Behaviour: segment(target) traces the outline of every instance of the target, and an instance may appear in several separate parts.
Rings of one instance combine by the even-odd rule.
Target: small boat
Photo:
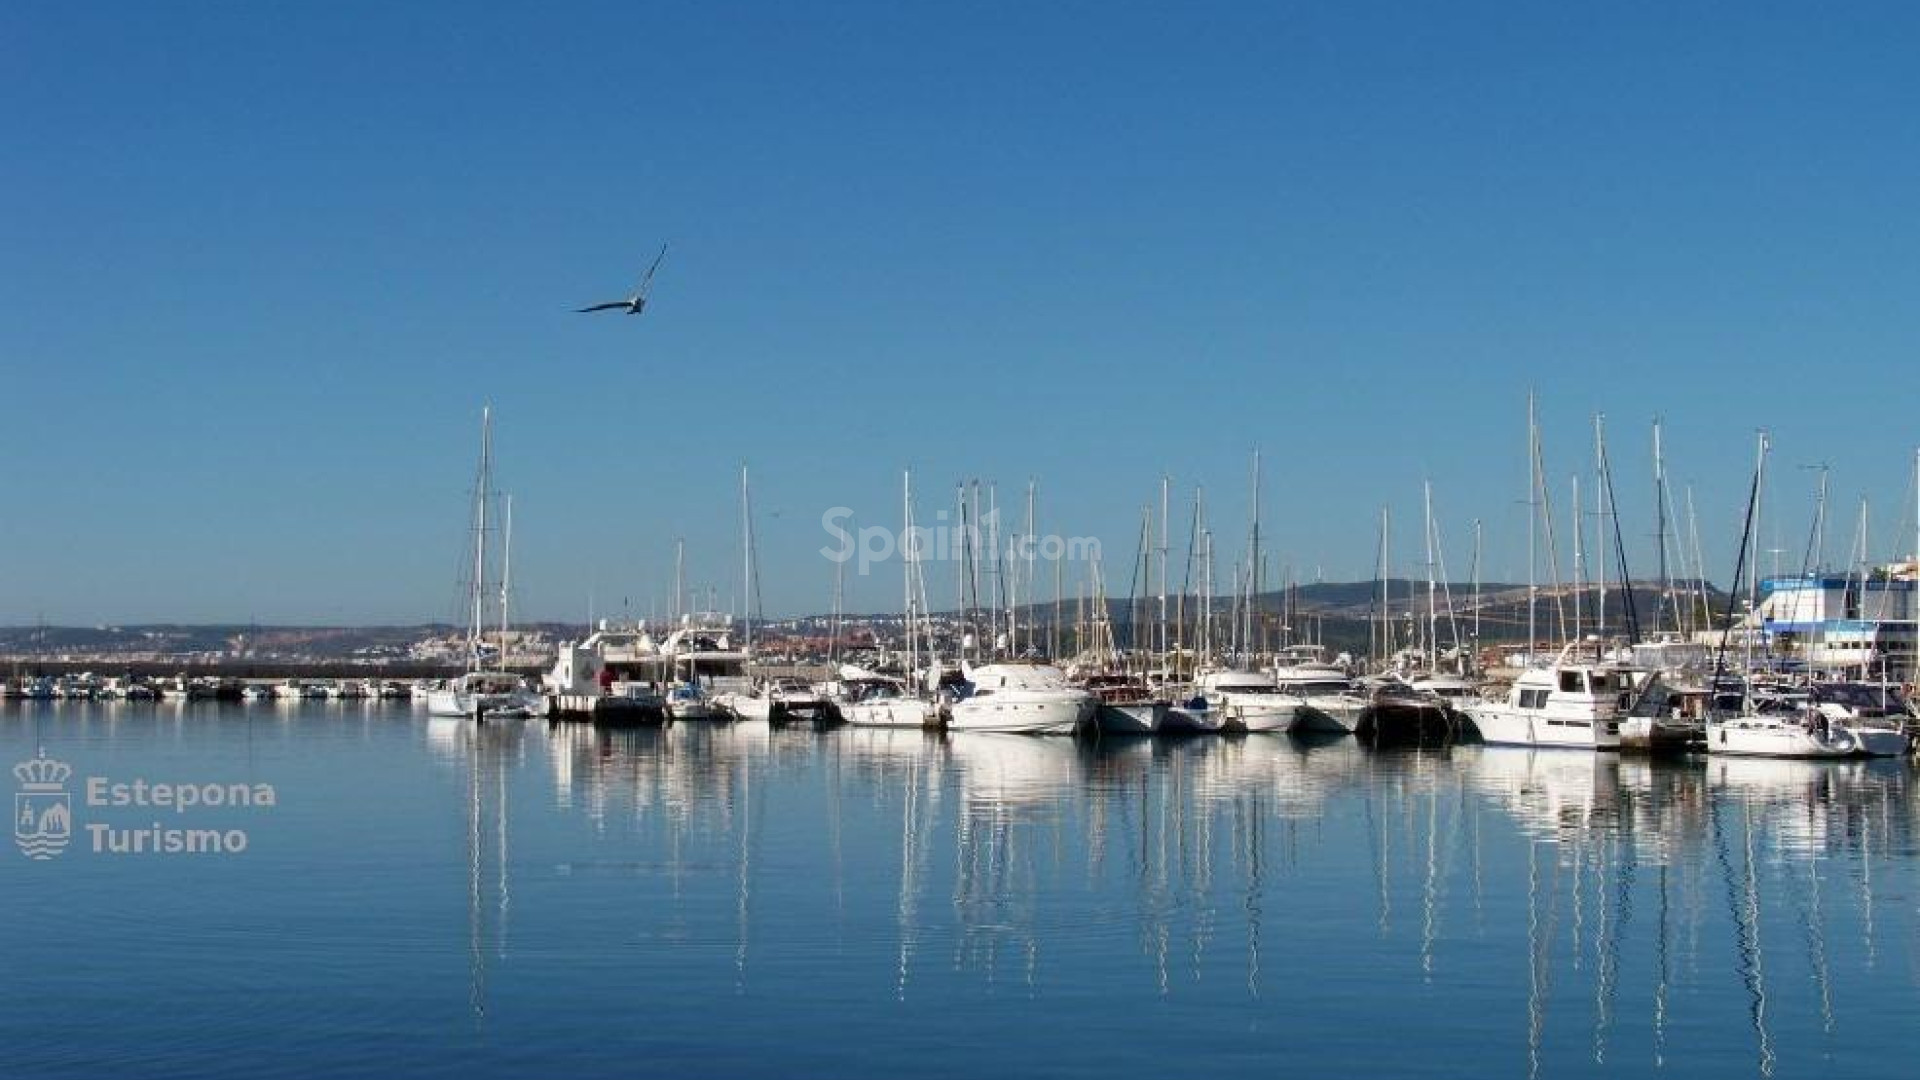
[[[1213,709],[1204,694],[1194,693],[1182,699],[1178,695],[1168,706],[1157,733],[1165,735],[1219,734],[1224,728],[1227,719],[1220,710]]]
[[[697,682],[680,682],[668,687],[665,696],[665,706],[668,716],[675,721],[702,721],[727,719],[729,714],[710,697],[703,686]]]
[[[1089,674],[1078,678],[1077,683],[1097,697],[1096,725],[1103,734],[1149,735],[1158,733],[1165,724],[1170,706],[1167,701],[1156,699],[1142,678],[1124,673],[1108,671]]]
[[[1811,700],[1832,724],[1848,732],[1855,739],[1860,755],[1874,757],[1897,757],[1910,753],[1913,743],[1908,724],[1911,714],[1908,704],[1896,687],[1884,685],[1854,682],[1815,683],[1811,689]]]

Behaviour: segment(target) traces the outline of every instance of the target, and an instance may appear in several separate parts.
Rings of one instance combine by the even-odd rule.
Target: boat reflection
[[[522,766],[552,790],[525,810],[586,822],[609,852],[646,851],[673,880],[658,917],[680,933],[699,918],[726,920],[737,993],[772,978],[799,943],[823,943],[904,1002],[926,982],[1018,987],[1032,996],[1085,992],[1088,979],[1132,981],[1158,997],[1232,993],[1261,1010],[1302,1008],[1301,968],[1317,956],[1298,931],[1319,921],[1339,928],[1339,949],[1447,995],[1490,978],[1525,991],[1510,1000],[1511,1051],[1532,1077],[1615,1066],[1688,1067],[1701,1051],[1675,1031],[1732,1030],[1725,1008],[1738,1000],[1752,1071],[1768,1077],[1853,1035],[1837,1005],[1872,968],[1887,904],[1874,890],[1889,861],[1913,857],[1909,770],[1902,762],[1806,763],[1722,758],[1675,763],[1564,751],[1467,746],[1374,752],[1349,741],[1318,747],[1283,738],[1097,742],[882,728],[823,732],[750,725],[613,730],[539,725],[473,727],[457,722],[428,736],[466,765],[473,992],[476,1014],[485,1014],[487,960],[507,953],[509,773]]]

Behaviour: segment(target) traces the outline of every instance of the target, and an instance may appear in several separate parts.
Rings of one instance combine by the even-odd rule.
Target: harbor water
[[[1161,742],[721,724],[617,731],[539,722],[439,722],[402,703],[300,702],[263,704],[11,703],[0,709],[0,747],[7,763],[60,762],[13,773],[16,837],[58,795],[72,820],[59,851],[0,856],[0,1071],[10,1077],[399,1077],[892,1075],[1082,1077],[1340,1075],[1908,1077],[1920,986],[1920,875],[1908,762],[1643,761],[1593,753],[1477,747],[1395,752],[1265,735]]]

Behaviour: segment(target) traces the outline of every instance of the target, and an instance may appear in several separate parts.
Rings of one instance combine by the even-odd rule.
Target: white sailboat
[[[906,679],[898,682],[868,681],[861,696],[840,706],[840,713],[849,724],[864,727],[937,727],[942,720],[938,705],[920,694],[917,682],[921,665],[920,644],[925,595],[917,545],[903,542],[903,625],[906,641]],[[915,538],[911,472],[903,473],[903,537]]]
[[[428,694],[427,703],[430,716],[481,719],[531,716],[538,704],[519,675],[499,670],[486,670],[483,665],[484,610],[488,567],[487,558],[488,506],[491,495],[491,406],[483,407],[481,452],[474,501],[473,576],[469,586],[468,671]],[[504,561],[501,582],[501,651],[504,659],[508,580]]]

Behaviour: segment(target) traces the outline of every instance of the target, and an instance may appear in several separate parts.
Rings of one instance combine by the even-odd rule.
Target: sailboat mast
[[[1200,600],[1200,620],[1198,636],[1198,645],[1201,661],[1210,665],[1212,656],[1212,630],[1213,626],[1212,605],[1214,589],[1214,562],[1211,530],[1202,529],[1202,570],[1203,582]],[[1915,535],[1920,536],[1920,528]],[[1920,462],[1919,454],[1916,462]]]
[[[1437,671],[1437,613],[1435,567],[1434,530],[1430,480],[1424,480],[1423,485],[1423,508],[1425,523],[1425,538],[1427,581],[1428,621],[1426,647],[1428,671]]]
[[[1659,577],[1661,584],[1661,601],[1654,620],[1654,630],[1657,634],[1661,629],[1660,612],[1666,609],[1672,596],[1672,587],[1669,569],[1667,535],[1668,531],[1666,486],[1662,441],[1662,426],[1660,418],[1656,417],[1653,422],[1653,463],[1655,484],[1657,557]]]
[[[1161,488],[1159,566],[1158,617],[1158,650],[1161,655],[1163,664],[1169,648],[1168,609],[1168,565],[1169,541],[1168,528],[1170,488],[1170,477],[1163,473]]]
[[[471,670],[479,670],[483,629],[483,596],[485,591],[486,537],[488,524],[487,505],[491,478],[491,415],[490,404],[483,407],[481,453],[476,484],[474,566],[470,600],[471,610],[469,641],[469,661]]]
[[[506,665],[509,617],[512,527],[512,497],[510,493],[504,497],[502,568],[499,592],[500,629],[500,661],[503,669]]]
[[[685,614],[684,557],[684,538],[676,538],[674,602],[672,617],[676,625],[682,622]]]
[[[1260,551],[1260,452],[1257,447],[1253,453],[1252,482],[1252,518],[1249,567],[1246,582],[1246,604],[1243,612],[1245,629],[1242,641],[1244,651],[1251,652],[1254,647],[1256,620],[1254,609],[1259,595],[1261,558]]]
[[[1583,596],[1585,585],[1584,558],[1584,547],[1583,540],[1585,529],[1584,505],[1581,498],[1579,473],[1575,472],[1571,477],[1573,540],[1574,637],[1577,641],[1582,635],[1583,625]]]
[[[753,641],[753,606],[756,592],[754,577],[754,544],[752,526],[748,466],[743,463],[741,471],[742,554],[743,562],[743,619],[745,652],[751,657]]]
[[[1596,635],[1604,641],[1606,636],[1608,514],[1612,501],[1609,472],[1606,467],[1603,426],[1605,417],[1597,412],[1593,417],[1596,478],[1596,501],[1599,514],[1595,605]]]
[[[1384,671],[1391,651],[1388,642],[1387,628],[1388,624],[1390,597],[1387,584],[1388,554],[1389,506],[1383,505],[1381,509],[1379,533],[1377,570],[1380,587],[1378,597],[1379,605],[1375,618],[1370,621],[1370,655]]]
[[[916,546],[913,527],[911,471],[906,469],[903,473],[903,531],[902,540],[903,574],[903,610],[906,621],[905,632],[908,657],[907,673],[910,684],[918,678],[918,655],[916,628],[917,617],[914,600],[914,577]]]
[[[1537,503],[1538,481],[1537,430],[1535,395],[1529,390],[1527,406],[1528,418],[1528,430],[1529,492],[1527,501],[1529,510],[1528,547],[1528,609],[1527,616],[1528,638],[1526,649],[1527,666],[1532,667],[1537,639],[1537,551],[1538,512]]]
[[[1475,649],[1475,662],[1477,666],[1480,640],[1481,598],[1480,592],[1482,523],[1481,519],[1476,518],[1473,522],[1474,545],[1472,563],[1472,573],[1473,615],[1472,633]]]

